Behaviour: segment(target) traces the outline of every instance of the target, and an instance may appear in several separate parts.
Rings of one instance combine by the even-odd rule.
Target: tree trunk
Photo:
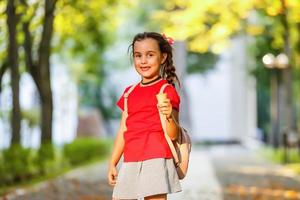
[[[41,100],[41,125],[42,139],[42,143],[48,143],[52,141],[52,132],[53,106],[52,93],[50,83],[50,77],[44,77],[48,79],[47,80],[43,80],[40,85],[41,85],[42,89],[40,92]]]
[[[52,127],[53,107],[53,103],[51,85],[50,65],[51,45],[51,40],[53,31],[54,13],[55,7],[57,0],[45,0],[45,4],[43,26],[42,34],[40,44],[38,51],[38,60],[34,62],[33,58],[32,37],[29,29],[30,21],[31,19],[23,22],[23,29],[25,37],[23,46],[25,51],[25,59],[27,68],[33,78],[38,90],[40,96],[41,104],[41,140],[42,144],[52,142]],[[21,3],[27,8],[26,0],[21,0]]]
[[[43,29],[41,41],[39,49],[39,58],[38,62],[39,76],[40,77],[39,82],[41,87],[40,93],[42,106],[41,104],[41,112],[42,120],[41,118],[42,143],[47,143],[52,141],[52,129],[53,103],[51,86],[50,71],[50,63],[51,41],[53,30],[54,12],[55,8],[56,0],[45,0],[45,16],[43,25]]]
[[[9,35],[8,54],[8,64],[11,70],[11,82],[13,98],[13,106],[11,118],[12,139],[11,143],[20,143],[20,139],[21,117],[20,109],[19,96],[19,80],[20,78],[18,66],[18,46],[16,36],[17,19],[15,1],[13,0],[9,0],[7,4],[7,23]]]
[[[8,62],[6,59],[2,64],[2,66],[0,68],[0,95],[2,91],[2,86],[1,83],[2,85],[2,80],[5,73],[8,68]]]

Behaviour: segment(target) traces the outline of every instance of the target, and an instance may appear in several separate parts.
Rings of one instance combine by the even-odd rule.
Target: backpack
[[[178,122],[174,121],[180,128],[180,130],[178,134],[178,138],[174,141],[172,141],[167,133],[165,120],[165,116],[161,115],[160,113],[160,118],[162,126],[164,131],[165,137],[172,152],[174,162],[179,179],[181,180],[186,176],[188,168],[191,149],[191,141],[190,136],[189,136],[187,131],[183,127],[179,126]],[[165,83],[161,88],[159,93],[163,93],[165,87],[169,85],[169,84]]]

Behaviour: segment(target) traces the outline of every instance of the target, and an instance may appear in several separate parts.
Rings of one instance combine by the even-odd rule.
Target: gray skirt
[[[175,167],[172,159],[158,158],[137,162],[124,162],[121,167],[118,174],[117,181],[113,191],[113,198],[118,200],[123,199],[137,199],[158,194],[166,194],[175,193],[181,191],[181,187]]]

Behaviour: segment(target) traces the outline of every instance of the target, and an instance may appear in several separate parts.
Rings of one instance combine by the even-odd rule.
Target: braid
[[[178,82],[180,87],[180,83],[178,78],[176,74],[176,69],[174,65],[173,64],[172,54],[168,54],[167,58],[165,62],[162,67],[162,77],[168,81],[168,83],[173,85],[174,87],[175,85],[175,83]]]

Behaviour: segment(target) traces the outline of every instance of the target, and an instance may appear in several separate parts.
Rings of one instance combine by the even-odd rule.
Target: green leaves
[[[242,32],[255,36],[264,33],[269,30],[274,36],[273,47],[278,49],[283,47],[283,43],[282,35],[285,30],[278,21],[278,17],[283,13],[283,6],[280,0],[273,1],[267,0],[258,1],[254,0],[248,0],[244,1],[234,0],[224,1],[220,0],[200,1],[195,0],[181,1],[174,0],[166,2],[165,7],[166,11],[160,11],[155,14],[155,19],[162,21],[164,32],[179,40],[187,40],[190,51],[204,52],[211,51],[215,53],[219,53],[227,47],[229,38],[237,33]],[[300,6],[300,2],[295,0],[283,0],[285,6],[288,12],[288,20],[294,41],[299,35],[299,29],[295,32],[295,25],[300,22],[300,16],[299,12]],[[267,25],[269,29],[264,29]],[[273,26],[268,26],[270,24]]]
[[[79,85],[81,97],[81,103],[90,106],[98,106],[99,99],[96,99],[94,94],[98,92],[104,78],[103,59],[103,54],[107,46],[112,43],[115,36],[115,30],[119,19],[115,17],[118,4],[114,1],[105,0],[103,1],[92,0],[86,1],[87,0],[68,1],[66,0],[58,2],[58,8],[55,23],[55,52],[68,67],[71,73]]]
[[[175,39],[184,40],[188,40],[188,46],[191,51],[195,51],[203,53],[209,51],[216,53],[220,53],[223,49],[227,47],[228,41],[232,35],[239,31],[243,28],[240,21],[247,17],[251,8],[251,4],[250,1],[236,1],[238,0],[224,1],[219,0],[203,1],[189,0],[184,3],[181,1],[172,1],[173,5],[167,4],[167,9],[172,8],[168,11],[161,11],[156,14],[156,19],[166,21],[166,22],[163,26],[166,33],[175,37]],[[184,28],[177,28],[182,27]]]
[[[187,67],[188,65],[187,72],[190,73],[195,73],[197,72],[204,73],[211,69],[213,69],[213,66],[215,66],[215,64],[218,58],[218,56],[214,54],[209,52],[201,54],[199,53],[190,52],[187,56]]]

